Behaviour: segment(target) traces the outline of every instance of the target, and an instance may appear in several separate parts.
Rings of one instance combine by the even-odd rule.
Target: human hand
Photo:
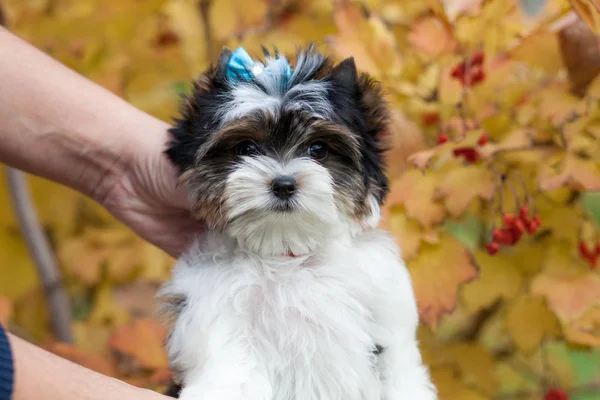
[[[178,180],[176,169],[163,153],[166,147],[168,125],[156,121],[155,132],[146,132],[146,139],[140,142],[138,146],[122,155],[124,159],[123,166],[108,174],[94,196],[111,214],[124,223],[143,238],[166,251],[172,256],[177,257],[190,242],[193,236],[199,234],[205,227],[191,217],[189,200],[183,188],[177,184]]]

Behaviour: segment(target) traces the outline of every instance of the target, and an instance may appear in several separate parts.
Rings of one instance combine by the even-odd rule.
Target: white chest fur
[[[422,366],[415,336],[418,319],[410,278],[400,259],[393,241],[383,232],[371,231],[351,240],[338,240],[325,247],[317,254],[301,258],[279,257],[263,258],[241,251],[234,242],[217,233],[208,233],[175,265],[173,280],[162,290],[165,296],[180,300],[168,347],[171,363],[179,371],[184,388],[181,397],[186,399],[243,400],[356,400],[435,399],[435,393],[430,384],[426,369]],[[378,356],[373,353],[376,345],[383,347],[383,353]]]

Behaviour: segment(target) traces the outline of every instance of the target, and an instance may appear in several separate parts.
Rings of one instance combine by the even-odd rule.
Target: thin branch
[[[54,333],[59,340],[71,343],[73,339],[71,328],[72,324],[71,307],[67,293],[62,283],[61,274],[46,236],[37,216],[23,173],[17,169],[7,168],[7,174],[11,199],[30,253],[35,262],[36,267],[43,284],[46,297],[48,301]]]
[[[206,56],[208,61],[211,62],[215,61],[214,46],[212,35],[212,26],[209,13],[211,2],[211,0],[200,0],[199,5],[200,13],[203,25],[204,40],[206,48]]]

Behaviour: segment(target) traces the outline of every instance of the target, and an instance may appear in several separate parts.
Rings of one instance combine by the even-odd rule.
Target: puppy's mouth
[[[289,213],[297,210],[297,208],[292,200],[286,200],[284,201],[279,201],[275,203],[272,207],[273,212],[285,213]]]

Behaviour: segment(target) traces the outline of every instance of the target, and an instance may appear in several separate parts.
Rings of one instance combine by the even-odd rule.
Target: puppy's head
[[[283,56],[265,54],[264,64],[259,62],[233,72],[238,61],[227,48],[221,54],[218,64],[205,73],[195,82],[193,92],[184,102],[182,116],[171,131],[173,138],[166,153],[172,162],[178,166],[182,180],[193,199],[194,215],[214,228],[225,230],[248,249],[263,254],[308,254],[334,234],[336,230],[354,224],[374,223],[378,217],[379,207],[388,191],[388,183],[384,171],[382,133],[386,130],[387,116],[379,85],[364,74],[358,74],[352,57],[336,65],[310,47],[299,52],[291,66]]]

